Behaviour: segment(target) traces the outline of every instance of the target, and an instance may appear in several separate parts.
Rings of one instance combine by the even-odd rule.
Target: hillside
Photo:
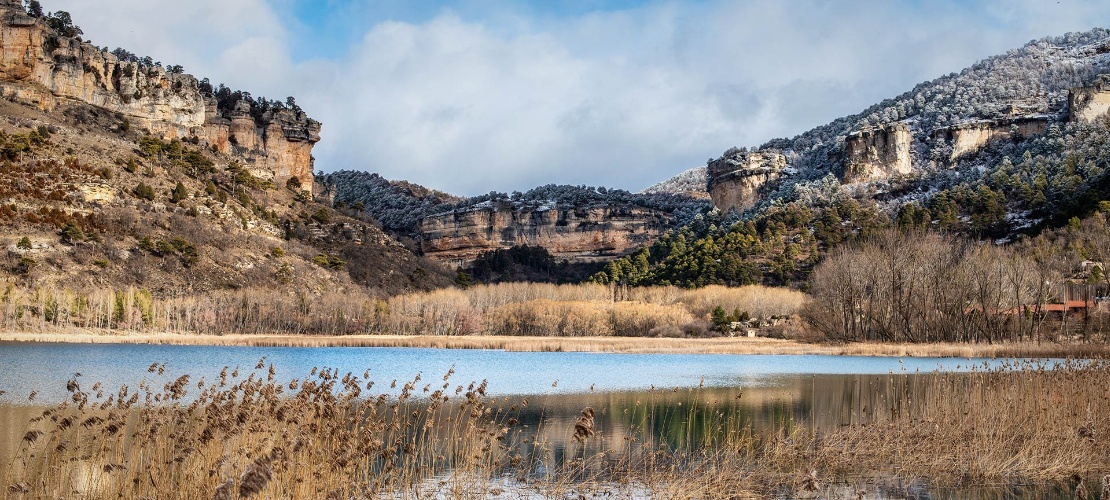
[[[464,199],[429,190],[414,184],[387,180],[377,175],[361,172],[341,171],[317,176],[321,196],[333,203],[363,210],[389,232],[410,241],[423,255],[453,267],[470,267],[481,255],[518,246],[542,247],[557,261],[573,264],[586,264],[611,260],[652,242],[666,231],[682,225],[696,214],[708,209],[708,202],[677,194],[634,194],[623,190],[583,186],[547,185],[512,194],[496,192]]]
[[[924,201],[950,187],[975,184],[987,170],[998,166],[1007,155],[1015,163],[1023,154],[1022,149],[1046,135],[1060,136],[1106,113],[1110,87],[1098,77],[1110,70],[1110,30],[1096,29],[1089,32],[1040,39],[1002,55],[988,58],[966,69],[916,86],[913,90],[789,139],[774,139],[755,149],[733,148],[708,165],[708,186],[717,207],[723,210],[744,210],[777,202],[804,201],[812,205],[813,197],[833,191],[881,202],[885,211],[896,211],[903,203]],[[1041,208],[1016,203],[1015,211]]]
[[[709,199],[710,197],[706,189],[707,181],[707,169],[704,165],[687,170],[671,178],[656,184],[650,186],[641,191],[640,194],[667,194],[684,195],[692,198],[701,199]]]
[[[313,184],[311,150],[321,127],[290,99],[283,103],[218,86],[184,73],[180,67],[166,68],[119,48],[110,52],[81,41],[74,26],[58,22],[58,18],[28,16],[16,0],[0,3],[0,161],[0,243],[3,247],[0,280],[8,285],[3,300],[10,305],[20,290],[70,290],[77,294],[136,288],[159,299],[233,292],[297,296],[310,303],[323,294],[341,293],[354,298],[447,286],[453,278],[440,267],[415,256],[370,222],[312,201]]]
[[[670,283],[692,286],[715,283],[736,284],[760,282],[806,286],[813,266],[831,248],[892,227],[946,232],[1003,243],[1089,218],[1110,195],[1110,160],[1105,153],[1110,135],[1110,79],[1110,30],[1099,29],[1045,38],[916,87],[908,92],[792,138],[776,139],[755,148],[732,148],[707,164],[707,187],[718,210],[666,237],[648,249],[611,264],[595,281],[639,284]],[[1071,251],[1068,266],[1087,258],[1083,251]]]

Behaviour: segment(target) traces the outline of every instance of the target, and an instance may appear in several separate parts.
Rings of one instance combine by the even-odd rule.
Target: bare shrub
[[[681,306],[665,306],[635,302],[619,302],[613,304],[610,314],[610,321],[614,335],[621,336],[648,336],[653,328],[665,326],[675,326],[687,324],[695,319]]]
[[[508,304],[489,311],[486,316],[488,332],[495,335],[577,336],[606,336],[614,334],[609,321],[609,304],[578,301],[555,301],[547,299],[540,299],[518,304]]]

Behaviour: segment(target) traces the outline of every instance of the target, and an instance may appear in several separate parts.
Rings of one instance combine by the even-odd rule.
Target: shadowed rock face
[[[608,260],[653,242],[673,224],[669,215],[648,209],[636,207],[623,208],[603,207],[568,209],[541,207],[515,206],[510,203],[489,203],[463,211],[457,211],[424,218],[420,228],[420,246],[426,256],[453,266],[468,266],[483,252],[519,245],[543,246],[558,260],[565,259],[573,263]]]
[[[312,147],[319,139],[320,123],[299,112],[287,109],[271,110],[256,118],[245,103],[226,113],[218,111],[215,99],[200,93],[197,78],[187,74],[169,73],[161,67],[143,67],[138,63],[118,60],[116,56],[78,39],[61,36],[47,28],[41,20],[27,16],[17,0],[1,0],[0,5],[0,93],[50,112],[66,100],[74,100],[117,113],[139,129],[145,129],[166,139],[196,137],[223,153],[240,157],[251,169],[271,172],[276,184],[282,185],[295,176],[307,192],[312,188]]]
[[[740,211],[750,208],[758,202],[764,186],[773,181],[779,179],[787,165],[787,157],[778,151],[769,150],[746,152],[737,150],[709,163],[707,171],[707,187],[715,207],[723,211],[733,210]]]

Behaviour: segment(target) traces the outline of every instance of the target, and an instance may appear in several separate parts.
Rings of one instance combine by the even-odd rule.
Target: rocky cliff
[[[1028,116],[1009,119],[975,121],[941,129],[934,133],[934,143],[946,145],[952,149],[948,161],[954,161],[983,149],[991,142],[1005,140],[1020,140],[1044,133],[1051,120],[1049,116]]]
[[[707,188],[715,207],[723,211],[733,210],[742,211],[754,206],[759,199],[765,185],[779,179],[787,167],[787,158],[780,152],[772,150],[750,152],[733,149],[718,159],[709,163],[707,169]]]
[[[420,246],[426,256],[449,265],[466,267],[482,252],[518,245],[542,246],[559,261],[565,259],[571,262],[591,262],[611,259],[652,242],[673,225],[672,216],[660,211],[638,207],[613,207],[563,208],[501,202],[487,202],[470,208],[423,218],[420,227]]]
[[[1071,120],[1082,122],[1089,122],[1110,112],[1110,76],[1103,74],[1093,85],[1075,88],[1069,92],[1069,107]]]
[[[865,129],[849,134],[845,141],[845,154],[843,180],[847,183],[863,182],[886,179],[899,175],[907,175],[912,172],[911,151],[913,137],[908,126],[902,123],[895,123],[890,125]]]
[[[836,174],[839,184],[868,184],[849,192],[883,194],[886,205],[897,206],[892,197],[912,192],[930,192],[929,178],[946,170],[982,170],[994,158],[990,152],[1031,140],[1071,123],[1087,123],[1110,112],[1110,30],[1098,28],[1085,32],[1035,40],[1022,47],[979,62],[969,68],[915,86],[912,90],[791,138],[774,139],[748,153],[749,158],[770,151],[785,155],[790,176],[776,177],[773,169],[751,169],[731,150],[709,164],[707,183],[716,207],[723,210],[750,208],[772,193],[783,196],[829,190],[829,174]]]
[[[270,178],[281,186],[295,177],[308,192],[312,187],[312,147],[319,139],[320,124],[299,110],[278,108],[255,114],[248,103],[242,101],[227,109],[220,109],[215,95],[202,92],[195,77],[184,73],[170,72],[160,66],[137,61],[121,60],[115,55],[74,37],[65,36],[47,26],[43,19],[28,16],[17,0],[0,0],[0,91],[6,97],[33,104],[49,112],[71,99],[116,113],[133,129],[144,130],[163,138],[195,138],[223,153],[242,161],[257,175]]]

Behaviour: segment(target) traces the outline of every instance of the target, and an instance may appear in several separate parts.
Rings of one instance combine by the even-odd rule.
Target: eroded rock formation
[[[424,218],[420,228],[420,246],[426,256],[452,266],[468,266],[480,253],[516,245],[544,246],[557,260],[565,259],[571,262],[586,262],[608,260],[653,242],[672,225],[668,215],[641,207],[606,207],[572,208],[520,206],[509,203],[488,202],[472,208]]]
[[[312,147],[319,139],[320,124],[298,111],[290,109],[272,109],[254,117],[244,102],[229,111],[219,111],[215,98],[199,91],[197,78],[187,74],[167,72],[164,68],[120,60],[114,55],[77,38],[65,37],[49,29],[42,20],[27,16],[18,0],[0,0],[0,93],[50,112],[69,99],[118,113],[133,127],[146,130],[165,139],[195,137],[222,152],[240,158],[253,171],[265,174],[281,185],[295,176],[306,191],[312,188]]]
[[[787,157],[780,152],[772,150],[752,151],[731,150],[720,158],[709,163],[707,171],[707,187],[715,207],[723,211],[733,210],[740,211],[750,208],[756,204],[765,185],[780,178],[787,165]]]
[[[1071,89],[1068,100],[1070,116],[1070,121],[1089,122],[1110,112],[1110,76],[1103,74],[1093,85]]]
[[[845,141],[845,152],[843,181],[847,183],[864,182],[887,179],[899,175],[907,175],[912,173],[912,161],[911,152],[913,137],[908,126],[903,123],[895,123],[879,127],[868,128],[849,134]]]
[[[1050,123],[1050,118],[1046,116],[1032,116],[1009,119],[993,120],[982,120],[939,129],[934,134],[934,141],[946,141],[951,147],[950,162],[969,154],[977,152],[991,142],[1002,140],[1023,139],[1043,133]]]

